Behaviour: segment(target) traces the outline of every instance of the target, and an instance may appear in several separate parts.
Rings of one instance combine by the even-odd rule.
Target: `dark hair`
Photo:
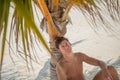
[[[62,41],[65,40],[69,41],[67,38],[63,37],[56,37],[55,44],[56,48],[59,49],[59,46]]]

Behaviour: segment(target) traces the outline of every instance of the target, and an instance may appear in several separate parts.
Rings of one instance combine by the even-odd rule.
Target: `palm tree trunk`
[[[39,0],[40,8],[43,14],[47,21],[48,25],[48,30],[49,36],[53,38],[54,40],[55,36],[56,38],[57,32],[55,28],[55,26],[53,22],[52,18],[48,9],[44,1],[45,0]]]
[[[51,5],[52,3],[51,8],[52,13],[53,12],[58,10],[58,6],[59,0],[52,0],[51,3],[52,1]]]

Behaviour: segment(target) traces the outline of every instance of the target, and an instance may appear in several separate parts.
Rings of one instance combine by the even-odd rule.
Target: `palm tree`
[[[25,56],[26,63],[28,63],[28,59],[32,60],[31,59],[30,55],[31,49],[30,51],[31,46],[29,45],[34,45],[33,42],[33,36],[41,42],[49,53],[51,54],[52,58],[54,58],[54,56],[46,42],[43,37],[41,31],[40,33],[40,28],[43,29],[45,28],[50,37],[50,39],[54,39],[57,36],[64,36],[64,35],[66,32],[66,26],[68,22],[71,22],[71,20],[69,16],[68,15],[71,9],[74,8],[78,10],[82,13],[85,17],[90,19],[90,21],[87,21],[93,24],[93,26],[97,26],[99,21],[99,23],[103,23],[104,27],[103,25],[102,27],[109,30],[112,29],[109,27],[111,27],[109,23],[105,18],[103,15],[102,10],[105,10],[111,18],[115,21],[119,21],[120,19],[120,1],[118,0],[0,0],[0,6],[1,4],[0,11],[0,37],[2,45],[0,55],[0,72],[2,68],[2,64],[4,56],[4,52],[6,43],[8,43],[9,44],[9,48],[12,49],[11,44],[12,38],[12,34],[15,34],[14,37],[16,44],[17,51],[20,51],[18,50],[19,44],[18,46],[20,37],[22,38],[22,44],[23,52]],[[41,22],[40,21],[41,27],[39,28],[40,27],[35,24],[35,18],[34,13],[36,13],[35,15],[37,15],[38,12],[37,11],[35,12],[34,9],[36,9],[40,10],[43,15],[43,18]],[[12,14],[12,18],[9,25],[10,14]],[[8,39],[7,40],[7,35],[10,38]],[[12,13],[11,11],[12,9]]]

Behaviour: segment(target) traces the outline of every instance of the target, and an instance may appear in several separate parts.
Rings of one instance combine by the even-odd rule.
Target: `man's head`
[[[66,38],[64,37],[56,37],[55,44],[56,48],[59,49],[59,46],[63,40],[65,40],[69,42],[70,41]]]
[[[55,43],[56,48],[62,53],[71,53],[72,49],[71,50],[71,45],[68,39],[64,37],[57,37]]]

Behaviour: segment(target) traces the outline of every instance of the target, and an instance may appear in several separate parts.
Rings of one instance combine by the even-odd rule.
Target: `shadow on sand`
[[[40,71],[36,79],[34,80],[50,80],[50,60],[48,58],[48,61],[46,61],[44,66]]]
[[[88,39],[83,39],[78,41],[77,41],[73,43],[71,43],[72,45],[72,47],[78,44],[87,40]]]

